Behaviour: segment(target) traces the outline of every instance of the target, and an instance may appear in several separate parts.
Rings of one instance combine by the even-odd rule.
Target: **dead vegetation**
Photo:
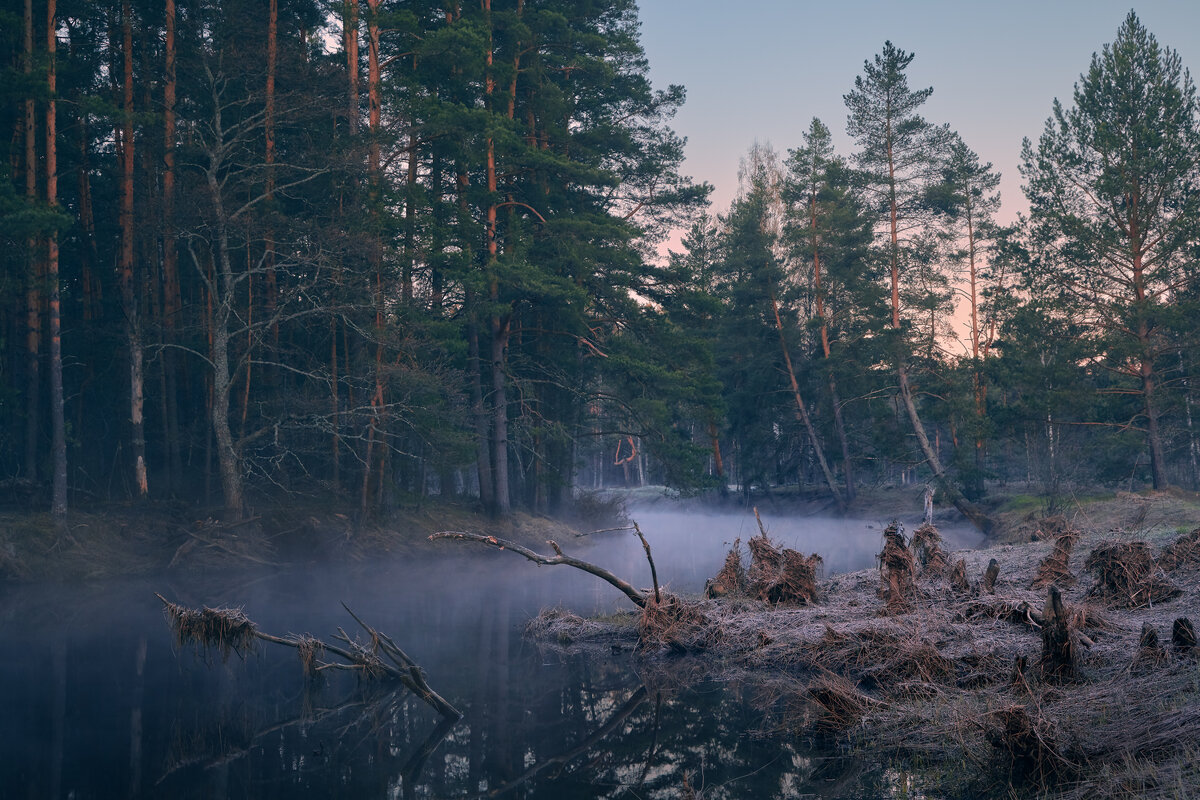
[[[429,687],[422,669],[389,636],[374,629],[344,605],[347,611],[368,637],[365,643],[340,628],[333,638],[336,643],[319,640],[309,635],[290,634],[282,637],[263,632],[238,608],[191,608],[171,602],[159,594],[167,622],[180,646],[190,645],[205,653],[217,650],[225,660],[232,652],[245,659],[257,640],[290,647],[296,650],[305,674],[315,678],[327,670],[345,670],[355,672],[362,680],[375,681],[391,680],[402,684],[445,717],[459,720],[461,713]],[[334,655],[342,660],[324,659]]]
[[[1167,579],[1163,567],[1153,558],[1149,545],[1142,541],[1129,542],[1109,542],[1093,550],[1085,562],[1085,569],[1096,575],[1096,581],[1089,591],[1089,595],[1101,599],[1111,607],[1135,608],[1152,605],[1178,596],[1182,591]]]
[[[911,764],[968,766],[926,773],[932,784],[955,796],[988,796],[1005,784],[1013,797],[1186,797],[1200,790],[1193,743],[1200,734],[1200,666],[1192,621],[1179,613],[1200,605],[1200,566],[1190,533],[1157,554],[1143,542],[1113,542],[1111,533],[1086,532],[1057,519],[1043,526],[1046,535],[1033,544],[937,557],[940,539],[927,530],[906,543],[899,524],[885,530],[879,570],[815,581],[813,601],[774,604],[764,576],[783,574],[787,552],[769,542],[764,532],[750,541],[751,569],[745,570],[737,541],[701,601],[667,595],[621,620],[598,624],[561,612],[547,612],[529,626],[540,641],[627,645],[641,654],[645,671],[662,673],[666,682],[716,678],[758,688],[766,726],[773,730],[816,731]],[[1092,547],[1086,566],[1097,578],[1095,588],[1067,578],[1073,547]],[[981,577],[973,587],[967,582],[968,572]]]

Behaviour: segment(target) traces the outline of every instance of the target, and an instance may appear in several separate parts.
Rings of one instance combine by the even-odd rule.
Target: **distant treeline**
[[[854,154],[836,154],[827,127],[816,119],[785,158],[758,147],[744,160],[742,192],[724,216],[706,216],[708,189],[679,174],[684,144],[666,124],[684,99],[683,87],[651,88],[633,0],[485,0],[475,3],[381,0],[29,0],[0,10],[2,117],[11,179],[0,183],[0,342],[0,481],[63,514],[69,501],[170,496],[221,505],[230,518],[281,492],[319,493],[368,511],[417,495],[472,496],[491,512],[562,510],[575,488],[650,481],[689,490],[812,483],[847,503],[863,481],[933,478],[967,512],[992,480],[1196,485],[1198,474],[1192,406],[1200,236],[1200,134],[1194,90],[1174,52],[1160,47],[1132,14],[1023,155],[1031,217],[1010,230],[994,224],[998,176],[949,128],[924,121],[918,110],[932,90],[910,90],[904,73],[913,56],[887,42],[845,94]],[[971,321],[963,352],[949,347],[955,295],[966,295]],[[685,249],[660,264],[658,245],[682,227]]]

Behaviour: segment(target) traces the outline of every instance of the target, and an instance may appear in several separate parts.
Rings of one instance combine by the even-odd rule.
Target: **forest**
[[[710,208],[710,186],[682,174],[685,141],[670,128],[685,88],[651,86],[634,0],[22,0],[0,10],[0,127],[11,173],[0,185],[0,480],[6,500],[53,512],[115,500],[179,499],[219,508],[230,521],[295,494],[324,497],[344,508],[371,514],[418,497],[470,499],[490,514],[563,512],[580,490],[657,483],[682,492],[757,493],[793,486],[847,508],[863,486],[926,482],[984,527],[978,503],[1009,484],[1052,495],[1084,487],[1200,490],[1195,377],[1200,369],[1200,124],[1195,87],[1180,58],[1130,14],[1084,68],[1071,98],[1047,99],[1048,120],[1023,143],[1021,175],[1030,210],[1013,225],[997,224],[999,174],[948,124],[921,115],[933,88],[909,86],[910,53],[888,42],[844,80],[845,120],[812,120],[783,153],[758,145],[742,158],[740,194],[725,211]],[[854,148],[838,153],[830,130],[844,126]]]

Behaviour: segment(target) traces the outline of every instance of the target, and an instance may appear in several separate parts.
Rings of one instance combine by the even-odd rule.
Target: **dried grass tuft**
[[[1076,772],[1076,766],[1065,757],[1057,741],[1057,728],[1036,706],[1012,705],[993,710],[988,715],[989,727],[987,731],[988,740],[1007,760],[1011,775],[1016,779],[1025,780],[1040,789],[1045,789]]]
[[[843,676],[824,670],[808,684],[807,696],[817,712],[816,726],[820,729],[832,732],[848,729],[856,724],[870,708],[886,705],[862,693],[854,682]]]
[[[701,603],[686,600],[674,595],[663,593],[659,602],[650,597],[643,609],[639,623],[639,647],[665,646],[678,652],[705,650],[719,642],[722,635],[721,629],[704,611]]]

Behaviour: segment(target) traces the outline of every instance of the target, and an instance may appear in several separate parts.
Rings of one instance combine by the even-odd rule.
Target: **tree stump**
[[[991,594],[995,594],[995,583],[998,577],[999,571],[999,565],[996,559],[992,557],[983,575],[981,583],[981,587],[984,592]]]
[[[1188,655],[1195,652],[1197,640],[1194,626],[1189,618],[1177,618],[1173,623],[1172,639],[1173,649],[1177,655]]]
[[[1061,595],[1057,587],[1051,585],[1048,589],[1048,594],[1043,613],[1044,623],[1042,630],[1043,645],[1040,663],[1043,679],[1053,682],[1060,682],[1072,679],[1075,675],[1075,660],[1068,616],[1062,602]]]

